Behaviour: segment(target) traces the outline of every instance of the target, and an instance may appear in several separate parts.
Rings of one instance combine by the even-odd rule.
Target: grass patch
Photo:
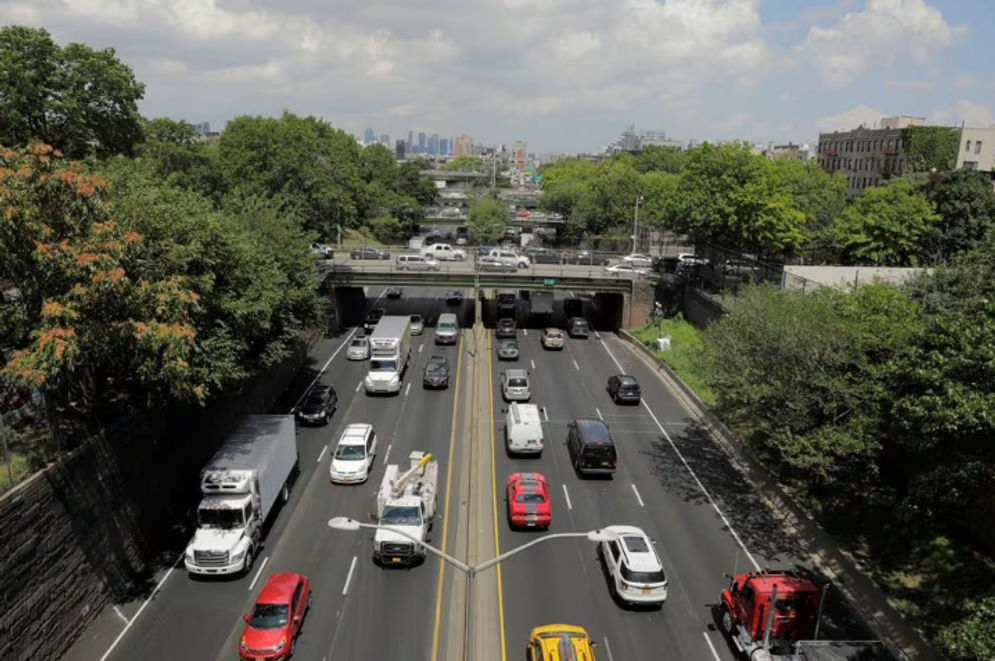
[[[12,450],[8,458],[0,455],[0,493],[5,492],[29,476],[33,471],[27,457],[17,452]],[[5,459],[9,459],[9,469],[8,463]]]
[[[703,333],[681,317],[671,319],[664,319],[657,322],[650,322],[643,326],[629,329],[629,332],[646,345],[651,346],[658,337],[670,335],[671,339],[671,348],[666,351],[656,351],[657,355],[687,384],[703,403],[710,408],[714,407],[716,402],[715,394],[707,384],[702,365],[704,346]]]
[[[342,231],[342,248],[348,248],[366,246],[381,248],[386,246],[375,238],[371,234],[366,231],[366,228],[348,229]]]

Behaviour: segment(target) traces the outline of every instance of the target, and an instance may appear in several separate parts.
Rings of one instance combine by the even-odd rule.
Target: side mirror
[[[599,645],[600,644],[596,641],[592,641],[590,644],[591,647],[594,648],[598,647]]]
[[[244,616],[243,614],[243,619],[247,624],[249,621],[249,617],[246,613]]]
[[[302,620],[303,619],[301,615],[296,615],[294,618],[294,622],[296,623],[300,623]]]

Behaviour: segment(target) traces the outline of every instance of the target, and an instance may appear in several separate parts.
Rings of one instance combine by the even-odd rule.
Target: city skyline
[[[435,0],[414,10],[377,0],[335,9],[306,0],[289,5],[271,0],[222,4],[212,0],[148,4],[122,0],[114,4],[7,0],[0,5],[0,21],[45,27],[58,43],[80,42],[98,49],[110,47],[147,87],[139,109],[145,116],[182,118],[219,127],[238,115],[279,116],[284,110],[322,117],[336,127],[361,137],[366,126],[399,138],[407,127],[432,127],[449,140],[462,131],[491,146],[522,138],[538,152],[592,152],[614,141],[625,126],[663,127],[677,141],[741,139],[756,143],[813,142],[821,130],[847,130],[889,115],[908,114],[925,117],[928,123],[986,127],[995,121],[995,76],[987,65],[995,51],[985,36],[995,30],[995,6],[986,0],[810,0],[804,3],[768,0],[626,0],[558,0],[537,6],[515,0],[472,7],[446,0]]]

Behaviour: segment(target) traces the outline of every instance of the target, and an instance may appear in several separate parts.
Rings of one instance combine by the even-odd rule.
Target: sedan
[[[516,264],[494,257],[487,256],[478,258],[477,263],[477,269],[482,272],[515,272],[519,269]]]
[[[577,338],[587,338],[589,334],[589,323],[583,318],[577,317],[573,317],[568,320],[567,327],[567,332],[570,337]]]
[[[545,349],[555,349],[562,350],[565,345],[565,336],[562,330],[554,328],[548,328],[544,329],[541,341],[542,345]]]
[[[390,258],[390,251],[367,246],[350,249],[350,259],[367,260],[386,260]]]
[[[368,337],[359,337],[353,339],[348,348],[346,356],[347,360],[365,360],[369,358],[370,350]]]
[[[424,330],[424,322],[422,316],[418,314],[412,314],[410,317],[410,334],[413,336],[422,335]]]
[[[618,277],[619,275],[628,276],[642,276],[648,274],[648,269],[640,267],[638,268],[630,264],[624,263],[618,263],[604,268],[605,273]]]
[[[526,254],[534,264],[559,264],[562,262],[562,258],[559,252],[548,248],[534,248],[526,251]]]
[[[390,287],[385,290],[385,294],[386,298],[391,299],[400,299],[403,294],[402,288],[398,287]]]
[[[304,402],[296,411],[296,418],[298,423],[304,425],[327,425],[330,417],[337,407],[337,395],[334,389],[329,386],[321,385],[316,385],[309,392]]]
[[[446,303],[450,305],[459,305],[463,303],[464,297],[463,290],[459,289],[453,289],[448,291],[445,296]]]
[[[597,253],[590,251],[581,251],[564,257],[564,263],[570,264],[587,265],[608,265],[610,260],[607,254]]]
[[[500,318],[498,321],[495,333],[497,338],[517,338],[517,325],[514,319],[508,318]]]
[[[439,355],[434,355],[430,357],[423,374],[423,388],[428,389],[432,389],[447,388],[449,384],[450,372],[449,361],[445,356]]]
[[[621,258],[622,262],[637,268],[642,268],[649,269],[653,264],[653,258],[648,255],[637,253],[631,253],[633,254],[626,255]]]
[[[501,340],[497,349],[497,357],[501,360],[518,360],[520,353],[519,346],[517,340]]]
[[[244,616],[245,626],[239,644],[239,658],[243,661],[274,661],[286,659],[293,655],[304,618],[311,608],[312,600],[309,579],[297,573],[276,573],[268,579],[249,615]]]
[[[551,523],[551,508],[549,494],[549,485],[542,473],[513,473],[507,478],[506,489],[507,512],[509,524],[513,528],[535,528],[548,529]]]

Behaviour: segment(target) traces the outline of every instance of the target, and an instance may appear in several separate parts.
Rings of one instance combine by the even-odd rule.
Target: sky
[[[139,109],[146,116],[210,122],[215,131],[238,115],[278,116],[285,108],[299,115],[316,115],[360,137],[367,126],[394,138],[406,136],[409,129],[453,137],[464,132],[486,145],[525,140],[531,153],[592,152],[615,140],[627,125],[663,131],[676,140],[816,141],[819,132],[869,126],[889,115],[922,116],[930,123],[988,127],[995,119],[995,0],[0,0],[0,23],[45,27],[58,43],[80,42],[95,48],[113,48],[147,88]]]

